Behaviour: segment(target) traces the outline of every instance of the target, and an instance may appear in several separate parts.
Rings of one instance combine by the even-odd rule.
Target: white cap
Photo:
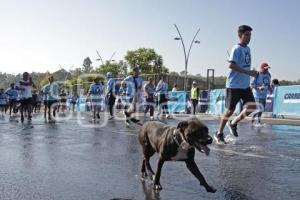
[[[106,76],[109,78],[112,77],[112,73],[111,72],[107,72]]]

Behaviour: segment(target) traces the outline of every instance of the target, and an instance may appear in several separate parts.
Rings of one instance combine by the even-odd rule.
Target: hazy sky
[[[136,49],[140,47],[153,48],[163,56],[165,65],[173,71],[184,71],[184,58],[180,42],[172,39],[178,35],[173,25],[177,24],[183,36],[185,42],[188,46],[198,27],[202,28],[197,38],[201,41],[200,45],[195,44],[192,50],[188,69],[189,73],[206,75],[206,68],[214,68],[217,75],[227,75],[227,51],[238,42],[237,33],[237,27],[241,24],[248,24],[254,28],[250,45],[252,52],[252,63],[255,68],[262,62],[268,62],[272,68],[271,70],[272,76],[281,79],[296,80],[300,78],[299,66],[300,56],[300,48],[297,42],[300,34],[300,1],[294,0],[253,0],[249,1],[231,0],[97,0],[21,0],[17,1],[11,0],[0,0],[0,71],[17,73],[26,71],[53,71],[59,69],[59,64],[68,70],[72,65],[80,66],[87,55],[91,58],[94,66],[99,66],[99,62],[94,60],[98,57],[95,52],[97,48],[104,59],[108,59],[114,51],[117,51],[115,60],[123,59],[126,51]]]

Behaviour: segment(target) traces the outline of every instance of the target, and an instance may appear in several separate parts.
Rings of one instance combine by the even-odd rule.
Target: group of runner
[[[16,81],[16,83],[12,83],[7,90],[0,89],[0,106],[1,118],[4,118],[4,114],[8,111],[9,116],[11,120],[15,120],[19,112],[21,119],[22,124],[26,116],[29,123],[32,119],[32,113],[35,112],[36,113],[41,111],[41,108],[44,104],[45,118],[48,113],[48,120],[52,120],[51,114],[50,110],[51,110],[53,103],[57,105],[52,109],[54,117],[57,110],[61,109],[63,113],[66,111],[66,104],[68,99],[70,105],[74,104],[76,96],[71,96],[65,93],[64,89],[59,89],[58,85],[54,81],[52,75],[49,79],[49,83],[43,87],[41,91],[38,91],[33,89],[35,86],[28,72],[24,72],[21,80]]]
[[[148,82],[145,85],[143,79],[140,75],[140,68],[135,66],[132,70],[132,75],[128,76],[119,84],[113,74],[109,71],[106,75],[106,85],[100,81],[100,76],[96,76],[93,83],[90,86],[87,93],[87,99],[91,102],[92,120],[95,121],[100,118],[100,114],[103,104],[106,104],[110,115],[109,120],[114,119],[114,110],[116,99],[120,100],[123,106],[127,125],[140,122],[132,115],[138,110],[143,110],[145,115],[150,111],[150,120],[154,120],[154,111],[158,103],[159,107],[158,117],[162,111],[162,117],[170,118],[169,117],[167,102],[168,85],[165,80],[165,76],[162,76],[156,87],[154,84],[153,78],[149,78]],[[44,106],[44,118],[49,122],[55,122],[55,117],[60,107],[63,113],[67,110],[66,104],[70,105],[70,110],[74,111],[78,100],[78,96],[67,94],[55,80],[53,76],[48,77],[49,83],[43,86],[39,93],[32,89],[35,87],[33,80],[28,72],[24,72],[22,78],[22,79],[11,85],[11,87],[5,91],[1,88],[0,93],[0,102],[2,114],[9,108],[9,114],[11,118],[14,118],[16,113],[20,113],[21,120],[22,124],[27,116],[27,122],[31,122],[33,111],[39,112],[41,107]],[[146,107],[145,104],[144,99],[146,102]]]
[[[223,131],[226,125],[233,136],[238,137],[237,124],[251,113],[257,109],[257,102],[259,110],[253,115],[253,123],[256,117],[259,124],[261,121],[261,115],[266,103],[266,97],[270,87],[271,76],[269,72],[269,64],[263,63],[258,71],[251,68],[251,57],[250,48],[248,47],[251,37],[252,27],[243,25],[238,28],[239,43],[233,47],[229,59],[229,72],[226,83],[226,111],[223,115],[218,130],[214,136],[218,144],[226,144]],[[119,86],[111,71],[106,74],[107,84],[105,85],[100,81],[100,77],[96,77],[90,86],[88,92],[88,97],[91,101],[93,116],[93,121],[100,118],[101,105],[106,101],[110,115],[109,120],[114,119],[114,108],[117,95],[121,100],[124,106],[124,113],[126,117],[126,124],[139,123],[139,120],[132,115],[143,106],[142,99],[144,98],[146,102],[146,108],[143,110],[145,115],[150,111],[150,120],[154,120],[154,113],[156,102],[155,100],[157,96],[158,108],[158,116],[162,111],[163,117],[169,117],[167,104],[168,100],[168,86],[163,75],[156,87],[151,77],[145,85],[143,79],[140,75],[140,71],[139,67],[134,67],[131,75],[125,78]],[[23,74],[23,79],[18,81],[14,84],[5,93],[3,89],[0,90],[0,108],[2,113],[4,110],[4,99],[6,94],[8,96],[9,108],[9,113],[14,112],[19,98],[20,108],[21,122],[24,122],[24,112],[26,110],[28,121],[31,121],[32,103],[32,88],[35,86],[28,72],[23,73]],[[52,121],[56,114],[58,108],[59,102],[65,105],[67,100],[67,96],[64,92],[60,93],[60,88],[51,75],[48,84],[43,87],[41,92],[45,106],[44,113],[45,119]],[[238,102],[242,102],[243,108],[239,115],[232,120],[229,120],[234,112]],[[196,94],[198,90],[193,85],[192,90]],[[74,107],[75,101],[72,97],[71,101]],[[254,77],[251,83],[250,77]],[[192,98],[197,100],[197,96]]]

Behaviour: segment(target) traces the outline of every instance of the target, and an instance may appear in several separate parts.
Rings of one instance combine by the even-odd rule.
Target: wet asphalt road
[[[156,193],[152,190],[150,181],[141,181],[139,177],[142,155],[140,146],[137,140],[137,134],[138,126],[126,127],[123,121],[116,120],[109,122],[105,126],[90,123],[87,115],[73,116],[67,119],[63,118],[55,124],[45,124],[40,116],[36,116],[33,120],[33,128],[24,129],[20,123],[9,122],[5,120],[0,121],[0,199],[62,199],[127,199],[148,200],[152,199],[173,200],[224,199],[228,200],[235,199],[252,200],[256,199],[291,200],[300,198],[300,127],[283,125],[270,125],[263,128],[254,128],[248,123],[242,123],[239,127],[240,136],[236,141],[229,137],[230,144],[226,146],[211,145],[211,152],[209,157],[197,151],[195,160],[208,183],[214,186],[218,191],[214,194],[207,193],[190,173],[183,162],[166,162],[162,170],[161,183],[163,187],[162,191]],[[205,121],[212,132],[216,130],[219,121]],[[166,121],[167,123],[175,125],[181,120],[187,119],[182,117]],[[156,157],[151,160],[154,170]]]

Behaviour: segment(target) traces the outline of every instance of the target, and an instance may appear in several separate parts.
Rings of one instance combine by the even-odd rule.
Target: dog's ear
[[[188,126],[188,122],[186,121],[181,121],[183,122],[179,122],[177,126],[177,129],[181,129],[182,130]]]

